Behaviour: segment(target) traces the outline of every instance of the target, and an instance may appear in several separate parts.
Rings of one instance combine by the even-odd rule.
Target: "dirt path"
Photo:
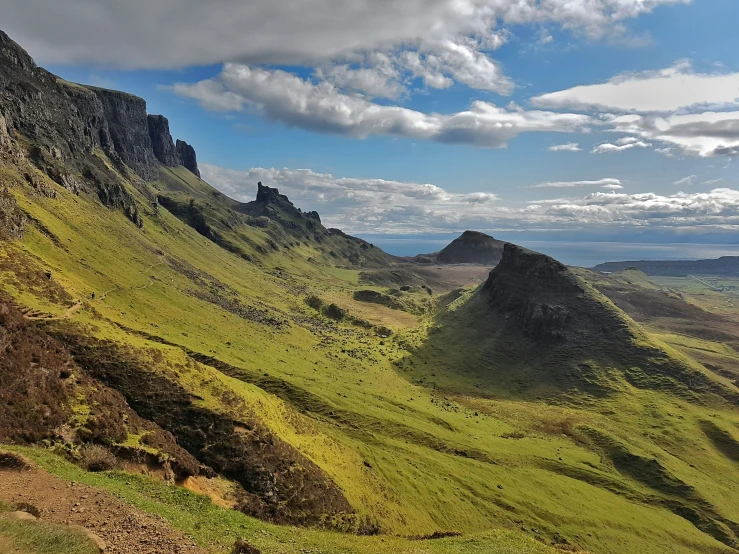
[[[13,469],[2,467],[0,471],[0,500],[12,503],[29,503],[41,511],[41,519],[64,524],[79,525],[93,532],[104,540],[107,547],[105,552],[112,554],[206,554],[207,550],[197,547],[193,541],[169,526],[164,520],[145,513],[116,499],[104,491],[81,484],[68,483],[41,470],[33,468]]]
[[[82,302],[78,302],[66,310],[64,314],[60,316],[55,316],[52,314],[36,312],[37,311],[30,311],[25,313],[24,317],[29,320],[34,320],[53,321],[58,320],[71,319],[74,313],[79,310],[82,306]]]

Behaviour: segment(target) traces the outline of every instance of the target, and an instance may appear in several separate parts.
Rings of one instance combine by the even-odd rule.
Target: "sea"
[[[515,240],[516,243],[532,250],[546,254],[568,265],[584,267],[592,267],[598,264],[611,261],[663,260],[688,260],[717,258],[723,256],[739,256],[739,244],[668,243],[664,244],[626,242],[544,241]],[[383,238],[380,234],[362,237],[391,254],[399,256],[414,256],[418,254],[435,252],[441,250],[454,238],[390,237]]]

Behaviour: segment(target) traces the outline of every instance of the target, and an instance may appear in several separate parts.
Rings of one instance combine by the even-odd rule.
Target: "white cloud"
[[[552,109],[562,108],[612,110],[622,112],[671,112],[704,106],[739,105],[739,73],[717,74],[706,74],[694,73],[688,62],[682,62],[672,67],[660,71],[616,76],[606,83],[590,85],[583,85],[564,90],[545,94],[532,98],[532,103],[538,107]]]
[[[443,229],[456,224],[467,218],[484,218],[495,212],[498,196],[488,192],[453,193],[435,185],[367,178],[340,178],[306,169],[253,168],[247,171],[230,170],[202,163],[201,169],[205,178],[220,190],[236,199],[246,202],[253,200],[258,181],[268,186],[277,187],[298,206],[305,210],[318,210],[325,225],[338,227],[350,232],[369,231],[382,233],[405,229]]]
[[[579,187],[600,186],[604,188],[611,188],[615,187],[622,188],[620,179],[611,178],[604,178],[599,180],[562,181],[550,182],[546,182],[530,186],[525,188],[572,188]]]
[[[622,185],[618,184],[606,184],[601,186],[601,188],[611,190],[620,190],[624,188]]]
[[[703,193],[661,195],[652,192],[629,194],[618,192],[616,179],[589,182],[596,186],[606,186],[609,191],[591,193],[582,197],[562,198],[533,201],[522,206],[508,205],[494,194],[487,192],[453,193],[435,185],[364,178],[341,178],[307,169],[276,169],[256,168],[246,171],[235,171],[204,164],[201,168],[206,179],[225,193],[242,201],[250,201],[255,197],[257,180],[281,190],[298,206],[305,210],[318,210],[325,224],[353,233],[395,233],[460,231],[468,228],[479,229],[503,228],[514,229],[598,229],[631,227],[635,229],[654,228],[693,229],[697,227],[718,228],[725,230],[739,229],[739,191],[722,187]]]
[[[692,114],[675,114],[663,117],[654,115],[641,115],[633,114],[607,117],[606,122],[619,132],[628,133],[646,140],[660,141],[677,147],[686,154],[704,157],[721,156],[734,156],[739,154],[739,111],[712,111]]]
[[[557,152],[558,151],[562,151],[575,152],[583,150],[579,146],[579,144],[574,142],[549,146],[548,150]]]
[[[693,179],[697,177],[696,175],[690,175],[688,176],[683,178],[675,181],[673,184],[677,186],[692,186],[693,184]]]
[[[636,148],[648,148],[652,146],[651,144],[640,140],[634,137],[624,137],[617,140],[613,143],[605,143],[595,146],[590,153],[597,154],[619,152]]]
[[[688,227],[697,226],[719,226],[723,228],[739,227],[739,191],[731,189],[722,188],[703,193],[690,194],[681,192],[673,195],[661,195],[650,192],[635,194],[595,192],[581,199],[561,199],[532,202],[529,207],[529,212],[545,218],[551,222],[579,222],[585,225],[590,224],[599,225],[613,223],[643,227],[648,226]]]
[[[724,179],[720,178],[716,178],[718,179],[712,179],[704,181],[700,184],[707,185],[713,185],[718,183],[722,181]]]
[[[233,111],[252,110],[271,120],[313,131],[333,133],[359,138],[375,135],[393,136],[496,148],[505,146],[509,140],[523,132],[574,132],[589,124],[592,120],[586,115],[523,109],[511,103],[506,109],[484,101],[475,101],[468,110],[452,114],[425,113],[397,106],[387,106],[371,102],[362,95],[345,93],[329,82],[324,81],[317,84],[281,70],[270,70],[238,64],[226,64],[218,77],[191,84],[176,84],[171,88],[179,95],[197,100],[205,109]]]
[[[595,37],[612,33],[622,21],[652,11],[656,6],[683,3],[689,0],[502,0],[389,0],[380,4],[364,0],[308,0],[297,2],[290,0],[253,1],[233,0],[125,0],[100,0],[96,2],[84,0],[3,0],[3,28],[28,47],[32,54],[45,63],[89,63],[135,68],[179,67],[214,64],[232,61],[253,64],[312,64],[343,59],[353,54],[410,46],[414,50],[427,41],[450,40],[460,45],[460,37],[485,36],[502,25],[529,23],[551,23]]]

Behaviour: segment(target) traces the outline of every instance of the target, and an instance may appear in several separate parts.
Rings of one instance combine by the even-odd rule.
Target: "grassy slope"
[[[264,552],[281,552],[291,534],[322,552],[484,552],[526,551],[533,543],[521,533],[486,532],[492,527],[526,528],[525,533],[553,540],[559,535],[580,546],[598,552],[724,552],[727,548],[679,516],[644,498],[655,492],[612,467],[599,450],[568,431],[573,422],[602,430],[644,456],[654,456],[675,475],[701,492],[726,518],[739,519],[735,502],[739,489],[735,467],[700,430],[699,422],[709,418],[725,429],[737,429],[736,412],[687,404],[662,394],[625,388],[621,396],[564,408],[506,397],[498,389],[480,390],[479,376],[471,369],[480,363],[459,349],[461,328],[475,341],[485,340],[485,327],[472,309],[450,335],[436,333],[421,356],[406,350],[426,340],[426,324],[409,329],[405,313],[367,304],[361,317],[395,326],[395,338],[382,341],[371,332],[322,320],[302,300],[313,292],[351,308],[351,292],[358,288],[355,272],[325,270],[310,261],[323,253],[305,244],[261,257],[253,264],[219,247],[161,208],[158,216],[145,212],[143,229],[136,228],[120,214],[106,210],[95,201],[60,190],[56,200],[33,196],[20,185],[13,189],[23,209],[46,227],[45,235],[32,227],[20,244],[2,244],[4,286],[25,305],[61,316],[73,301],[54,301],[42,278],[34,289],[12,278],[17,272],[38,275],[46,271],[75,299],[85,303],[72,319],[98,337],[162,352],[164,362],[152,363],[152,370],[168,374],[214,409],[222,409],[216,389],[224,386],[241,396],[266,425],[327,471],[361,514],[373,517],[390,534],[414,535],[458,529],[472,538],[407,544],[393,539],[369,539],[267,526],[235,513],[192,513],[188,503],[199,502],[197,510],[217,510],[183,491],[168,488],[167,519],[198,537],[194,517],[209,522],[238,520],[250,532],[267,528],[269,535],[256,534]],[[216,283],[225,285],[241,303],[290,323],[277,327],[246,319],[191,295]],[[209,365],[191,365],[182,349],[146,339],[142,332],[243,369],[241,379],[229,377]],[[78,475],[74,479],[95,479],[153,511],[166,511],[123,487],[121,477]],[[66,476],[77,470],[48,461],[48,467]],[[394,363],[406,357],[415,362],[400,371]],[[248,229],[254,241],[264,238],[256,228]],[[5,178],[20,183],[20,176],[8,173]],[[158,486],[147,482],[140,486],[148,490]]]
[[[19,520],[8,517],[4,514],[13,510],[11,506],[0,503],[0,552],[12,554],[55,554],[59,553],[70,554],[94,554],[98,552],[96,545],[81,531],[61,525],[40,521],[31,521]]]

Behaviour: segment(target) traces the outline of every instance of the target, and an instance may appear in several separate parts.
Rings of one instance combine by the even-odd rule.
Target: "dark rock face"
[[[22,238],[25,224],[25,216],[18,206],[14,196],[6,189],[0,193],[0,240],[9,240]]]
[[[183,166],[198,177],[202,176],[201,175],[198,167],[196,153],[193,147],[184,141],[178,140],[176,142],[176,151],[179,163],[177,164]]]
[[[526,335],[538,339],[565,339],[572,330],[570,325],[576,312],[586,312],[580,316],[590,316],[584,305],[588,300],[584,287],[574,275],[561,263],[549,257],[512,244],[506,244],[501,261],[491,273],[482,290],[488,293],[491,303],[506,314],[506,319],[519,326]]]
[[[154,154],[160,163],[166,166],[171,167],[183,166],[197,176],[201,177],[197,164],[195,149],[184,141],[178,140],[174,143],[171,135],[167,118],[161,115],[148,115],[148,120],[149,134],[151,141]]]
[[[155,156],[163,165],[172,167],[180,165],[180,159],[176,150],[170,133],[168,119],[161,115],[153,115],[149,114],[147,119],[148,123],[149,136],[151,140],[153,151]]]
[[[114,148],[124,163],[143,179],[152,181],[157,175],[157,165],[149,133],[149,127],[145,101],[138,97],[121,92],[91,87],[87,87],[95,93],[101,101],[112,139]]]
[[[452,264],[462,264],[460,263],[492,266],[496,265],[500,260],[503,253],[503,248],[506,243],[495,239],[493,237],[486,234],[474,231],[466,231],[436,255],[437,263]]]
[[[0,155],[10,160],[26,158],[56,183],[77,194],[85,190],[96,193],[103,203],[112,209],[122,209],[137,226],[142,223],[135,201],[119,177],[94,153],[102,151],[121,170],[126,166],[143,180],[157,179],[160,164],[171,166],[183,165],[199,176],[194,149],[185,143],[173,144],[167,120],[161,116],[147,116],[145,100],[129,94],[66,82],[36,65],[31,57],[4,33],[0,30],[0,147]]]
[[[286,195],[280,194],[278,189],[265,186],[260,182],[258,184],[258,190],[256,198],[256,203],[270,203],[280,205],[287,205],[294,207]]]

